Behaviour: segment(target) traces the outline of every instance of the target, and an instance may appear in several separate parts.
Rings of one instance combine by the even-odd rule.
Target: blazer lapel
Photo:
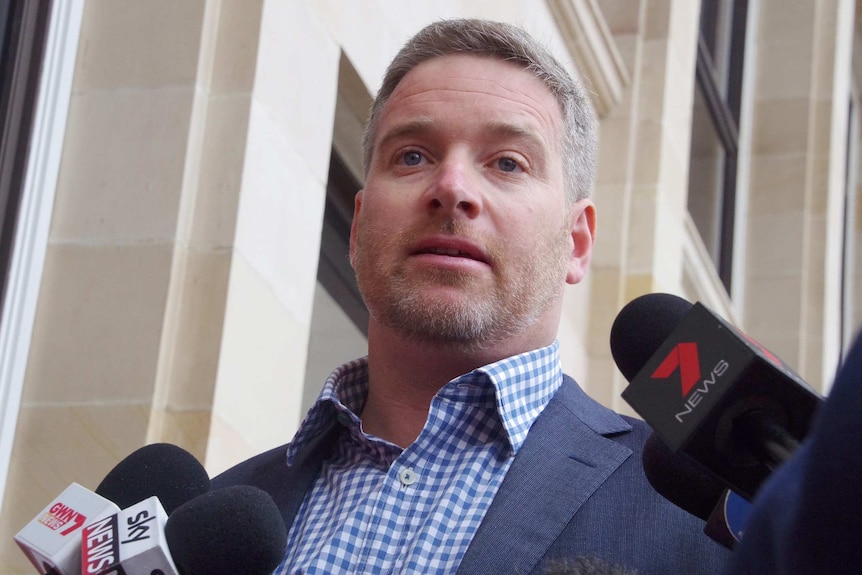
[[[632,454],[631,450],[601,435],[627,431],[631,428],[621,417],[588,398],[571,379],[567,377],[564,384],[534,424],[516,457],[462,561],[458,570],[458,575],[497,573],[528,573],[534,568],[580,507],[620,464]]]

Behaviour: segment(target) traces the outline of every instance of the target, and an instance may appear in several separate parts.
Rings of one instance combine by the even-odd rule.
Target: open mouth
[[[413,256],[429,255],[470,260],[485,264],[489,263],[488,259],[481,249],[468,242],[454,239],[429,238],[419,243],[413,251]]]
[[[456,257],[461,257],[471,259],[477,259],[467,252],[459,249],[453,248],[431,247],[426,249],[418,251],[417,253],[426,253]]]

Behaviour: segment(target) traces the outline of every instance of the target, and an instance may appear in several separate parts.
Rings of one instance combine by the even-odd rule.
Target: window
[[[733,255],[734,220],[739,123],[747,7],[747,0],[702,0],[697,59],[690,155],[688,209],[725,288],[730,292]]]
[[[371,105],[371,97],[348,57],[342,52],[339,70],[339,79],[333,130],[333,135],[322,227],[317,279],[309,340],[302,405],[304,411],[312,405],[331,370],[343,362],[365,355],[367,351],[368,312],[361,297],[349,259],[349,239],[354,210],[355,193],[362,187],[362,165],[361,142],[364,123]]]
[[[5,0],[0,3],[0,151],[0,247],[0,266],[3,312],[0,322],[0,499],[4,491],[15,432],[46,247],[62,147],[83,9],[83,0],[65,0],[61,2],[46,0]]]
[[[349,240],[354,208],[354,196],[361,186],[347,168],[339,155],[333,150],[331,155],[318,269],[318,280],[334,300],[340,305],[344,312],[361,332],[367,336],[368,312],[361,297],[349,259]]]
[[[20,1],[0,2],[0,302],[5,294],[20,202],[27,165],[27,158],[31,137],[31,130],[38,90],[45,44],[47,23],[51,10],[51,1],[34,1],[28,2]]]

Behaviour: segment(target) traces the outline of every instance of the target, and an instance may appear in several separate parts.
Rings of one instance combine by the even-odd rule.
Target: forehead
[[[489,121],[497,126],[506,121],[521,130],[545,134],[549,142],[557,142],[562,128],[562,116],[558,102],[547,86],[533,74],[519,65],[492,57],[463,54],[450,54],[423,61],[405,75],[393,91],[382,111],[381,120],[381,133],[401,123],[426,116],[428,120],[436,122],[451,120],[458,125]]]

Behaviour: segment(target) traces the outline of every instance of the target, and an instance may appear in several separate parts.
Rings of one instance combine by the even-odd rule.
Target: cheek
[[[362,214],[355,224],[356,232],[353,246],[354,258],[363,258],[366,264],[378,264],[384,260],[389,258],[398,245],[401,231],[399,224],[400,218],[393,216],[391,212],[381,214],[373,213],[364,206]]]
[[[558,246],[564,234],[562,219],[559,214],[553,217],[544,212],[538,212],[534,210],[523,209],[499,227],[499,237],[501,245],[512,253],[527,258],[541,258],[546,256],[549,246]]]
[[[398,225],[405,220],[408,208],[406,194],[391,193],[384,191],[379,191],[370,195],[366,192],[359,221],[368,227],[372,227],[376,229],[397,229]]]

